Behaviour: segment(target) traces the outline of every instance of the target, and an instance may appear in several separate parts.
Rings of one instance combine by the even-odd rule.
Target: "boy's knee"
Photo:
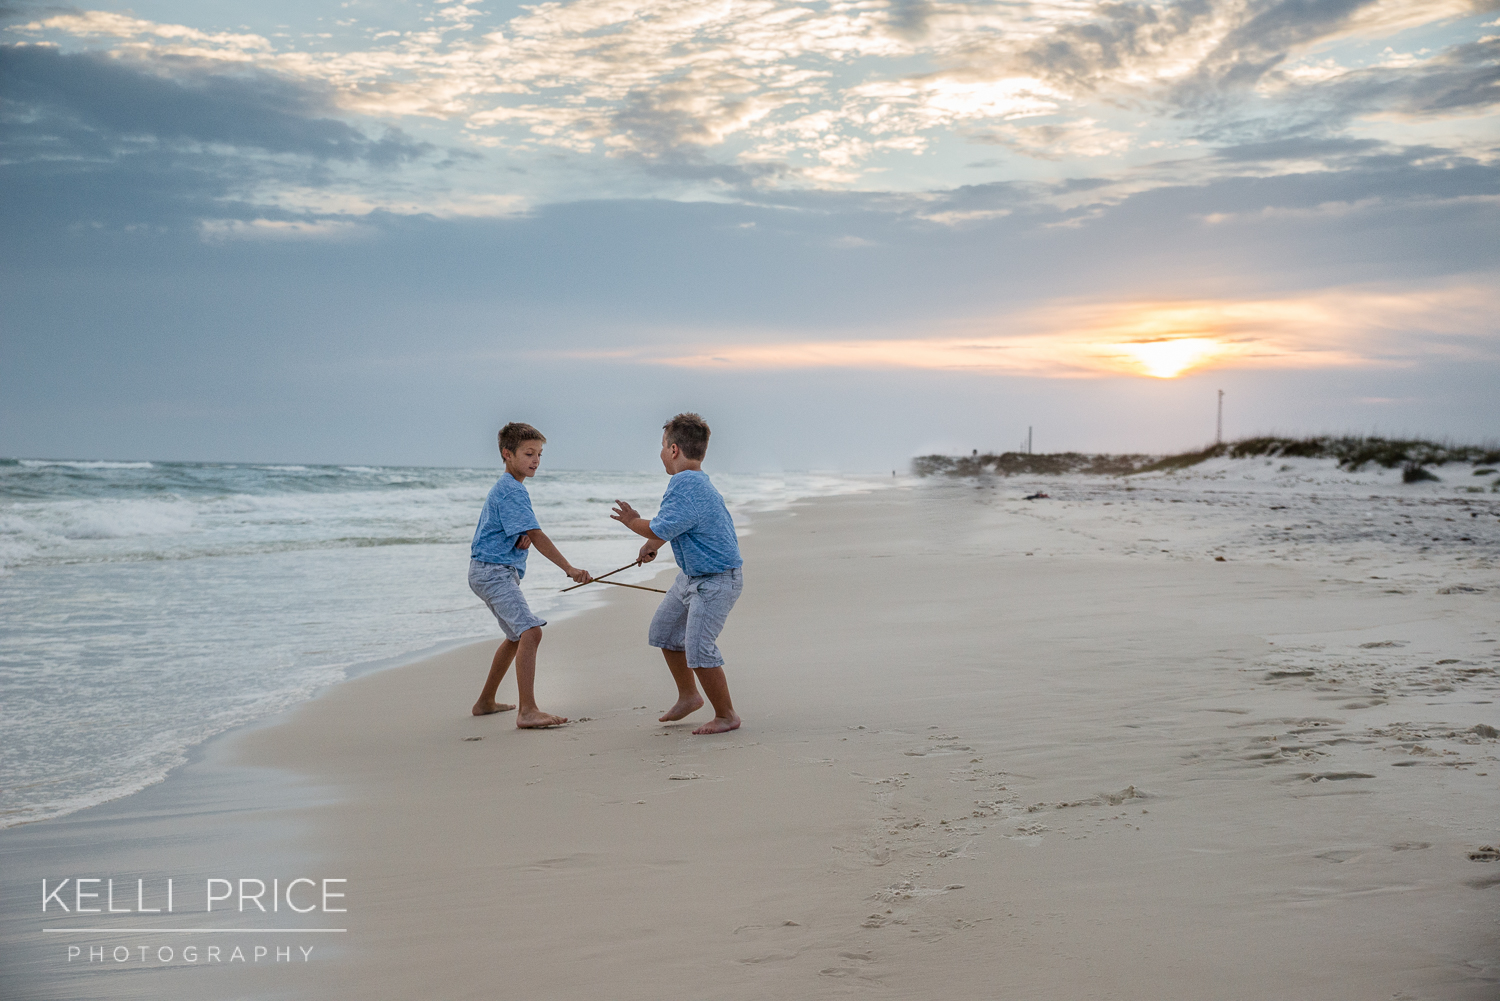
[[[521,634],[519,642],[522,644],[535,646],[541,642],[542,636],[542,628],[538,625],[525,631]]]

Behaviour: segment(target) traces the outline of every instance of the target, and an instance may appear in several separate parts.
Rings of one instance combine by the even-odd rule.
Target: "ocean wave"
[[[170,493],[148,498],[73,498],[0,502],[0,566],[171,561],[311,549],[468,542],[488,484],[478,483],[462,487],[349,491],[340,493],[291,491],[274,494],[220,494],[187,498]]]
[[[22,538],[8,536],[4,533],[4,529],[0,527],[0,574],[8,573],[14,568],[30,562],[34,557],[37,551],[36,545]]]
[[[193,530],[195,513],[191,504],[175,498],[168,500],[69,501],[13,505],[0,509],[0,561],[10,565],[75,544],[144,537],[177,537]]]
[[[193,529],[194,513],[190,504],[175,500],[166,502],[133,501],[105,502],[81,507],[59,521],[59,535],[70,540],[103,540],[150,536],[178,535]]]
[[[47,471],[39,468],[0,473],[0,480],[27,480],[0,484],[0,566],[169,561],[323,548],[372,547],[468,542],[483,498],[499,472],[406,468],[379,469],[375,474],[349,472],[336,467],[275,467],[304,470],[293,474],[192,464],[163,464],[145,473],[132,470]],[[617,529],[607,518],[613,498],[622,497],[646,509],[654,505],[666,483],[661,473],[546,473],[530,483],[533,501],[550,534],[560,541],[602,538]],[[735,516],[784,507],[800,497],[862,489],[852,478],[823,474],[718,474],[715,478]]]
[[[93,470],[122,469],[147,469],[154,468],[154,463],[147,461],[72,460],[55,460],[21,459],[16,461],[19,466],[30,468],[59,467]]]

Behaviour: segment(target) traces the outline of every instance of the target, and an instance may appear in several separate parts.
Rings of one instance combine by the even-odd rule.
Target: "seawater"
[[[345,678],[352,669],[464,638],[500,636],[491,616],[466,585],[468,546],[481,503],[501,469],[0,459],[0,777],[0,827],[57,816],[133,792],[163,778],[197,744],[232,727],[274,714]],[[632,560],[640,541],[607,517],[616,497],[652,513],[666,484],[665,473],[551,471],[544,468],[528,483],[539,522],[573,562],[599,574]],[[871,489],[880,480],[834,474],[714,474],[738,524],[755,512],[780,508],[799,498]],[[544,558],[533,554],[523,586],[536,612],[553,620],[592,605],[594,588],[561,595],[569,580]],[[619,575],[626,582],[654,575],[661,564]]]

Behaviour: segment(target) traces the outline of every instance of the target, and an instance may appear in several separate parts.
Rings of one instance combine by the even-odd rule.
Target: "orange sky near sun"
[[[620,352],[569,353],[574,357],[604,357],[689,368],[755,370],[826,368],[971,370],[1048,377],[1131,375],[1166,379],[1205,368],[1319,368],[1401,364],[1413,355],[1410,336],[1398,346],[1392,334],[1441,334],[1421,350],[1449,355],[1484,348],[1476,342],[1465,348],[1463,337],[1490,333],[1489,317],[1500,314],[1500,294],[1480,286],[1400,291],[1368,288],[1342,289],[1275,299],[1163,301],[1059,302],[1010,317],[970,322],[922,337],[905,336],[763,341],[726,334],[697,336],[689,347],[661,345]]]

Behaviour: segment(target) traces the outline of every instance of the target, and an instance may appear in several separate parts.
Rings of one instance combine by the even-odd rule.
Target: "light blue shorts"
[[[519,572],[513,566],[471,560],[467,581],[472,591],[483,600],[495,616],[507,639],[515,643],[527,629],[546,625],[546,621],[537,617],[532,612],[521,589]]]
[[[724,661],[716,642],[729,613],[739,598],[742,588],[742,573],[740,567],[724,572],[692,577],[680,572],[653,617],[648,634],[648,644],[660,649],[686,652],[689,668],[713,668],[723,666]]]

